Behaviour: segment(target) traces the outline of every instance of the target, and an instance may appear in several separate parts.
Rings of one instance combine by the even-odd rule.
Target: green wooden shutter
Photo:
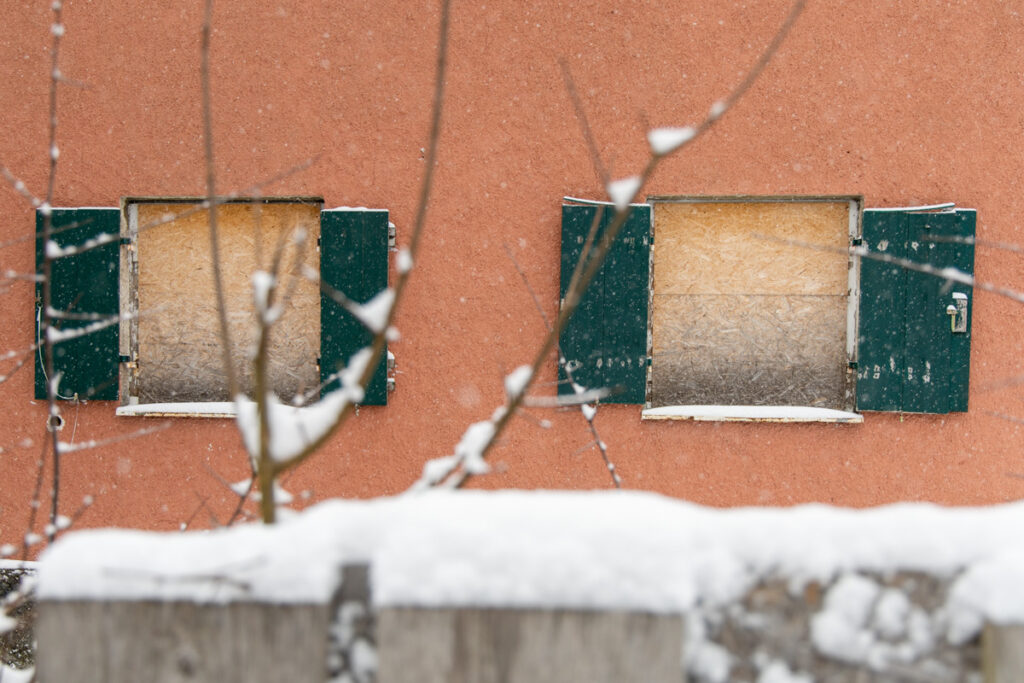
[[[579,306],[560,336],[560,347],[577,383],[589,389],[608,387],[616,392],[604,402],[640,404],[645,402],[647,366],[647,341],[651,208],[645,205],[633,207],[605,262],[583,296]],[[598,240],[615,215],[611,206],[567,205],[562,206],[561,297],[565,297],[571,277],[595,217],[601,212]],[[572,394],[573,390],[563,368],[559,367],[559,394]]]
[[[79,209],[53,209],[52,214],[52,241],[62,248],[83,245],[98,238],[109,241],[74,254],[53,259],[51,269],[51,305],[57,311],[80,315],[117,316],[119,312],[119,252],[120,210],[116,208],[83,208]],[[118,398],[118,324],[112,324],[89,334],[57,343],[54,347],[54,371],[62,373],[57,395],[64,400],[77,396],[82,399],[114,400]],[[42,400],[48,398],[41,349],[35,353],[35,398]],[[42,236],[44,215],[36,211],[36,269],[41,275],[44,250]],[[37,340],[41,333],[42,284],[37,282],[35,313]],[[59,329],[73,329],[96,323],[96,320],[55,320],[54,325]]]
[[[971,325],[972,287],[866,257],[861,260],[861,293],[858,339],[857,407],[861,410],[943,413],[967,411]],[[949,266],[973,276],[976,212],[972,210],[933,212],[900,212],[868,209],[863,215],[863,241],[869,250],[941,269]],[[955,316],[962,321],[962,331],[954,331],[949,309],[966,311]]]
[[[321,276],[324,282],[358,303],[366,303],[388,286],[388,233],[389,215],[387,210],[361,210],[336,209],[321,211]],[[373,335],[362,323],[325,293],[321,295],[321,381],[326,382],[329,377],[345,365],[353,354],[372,343]],[[386,352],[365,393],[362,405],[387,405]],[[339,382],[335,379],[323,386],[322,394],[339,388]]]

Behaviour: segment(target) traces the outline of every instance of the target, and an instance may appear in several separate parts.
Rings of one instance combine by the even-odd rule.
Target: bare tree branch
[[[450,0],[441,0],[440,7],[439,36],[434,90],[431,108],[431,122],[423,177],[408,249],[400,251],[399,275],[394,290],[394,297],[384,323],[375,335],[370,347],[370,357],[359,377],[358,384],[363,390],[368,386],[382,357],[389,329],[406,288],[419,247],[425,224],[433,182],[440,136],[444,97],[444,89],[447,70],[447,58],[450,18]],[[292,457],[282,461],[272,461],[271,466],[275,477],[302,462],[323,445],[354,412],[355,403],[346,402],[331,426],[317,438],[311,439],[301,451]]]
[[[593,399],[595,406],[584,404],[580,405],[580,409],[587,423],[594,442],[598,446],[606,468],[609,472],[615,487],[621,489],[621,479],[608,455],[606,443],[602,440],[597,430],[594,420],[596,415],[596,399]],[[506,243],[504,248],[531,297],[535,307],[542,319],[549,334],[553,331],[549,320],[542,306],[525,273]],[[567,378],[575,388],[576,384],[571,371],[566,361],[559,345],[557,349],[560,365],[566,373]],[[586,391],[576,392],[580,394]]]
[[[700,135],[710,129],[749,89],[776,53],[804,8],[805,0],[796,0],[775,36],[741,83],[724,99],[712,106],[707,116],[698,126],[681,137],[670,147],[652,144],[651,157],[640,175],[627,179],[626,185],[619,185],[624,181],[615,181],[607,184],[606,188],[616,208],[614,215],[593,252],[588,255],[588,250],[584,248],[578,268],[584,257],[588,259],[578,278],[574,276],[551,331],[545,338],[533,359],[525,386],[494,414],[486,431],[488,436],[480,446],[479,458],[483,460],[525,397],[527,391],[556,344],[557,338],[576,309],[584,292],[598,271],[631,211],[629,204],[640,191],[657,167],[660,161],[684,148]],[[462,463],[457,463],[454,473],[432,483],[454,488],[460,488],[472,474]],[[485,432],[477,422],[469,430],[478,429],[478,435]],[[448,465],[453,462],[450,457],[442,461]]]
[[[607,185],[610,179],[607,169],[602,160],[588,120],[584,106],[578,92],[567,60],[562,55],[559,59],[559,64],[562,72],[564,85],[573,105],[579,125],[593,165],[595,173],[603,186]]]
[[[232,356],[232,345],[222,278],[218,230],[218,208],[215,203],[217,198],[216,188],[209,59],[213,0],[206,0],[201,36],[201,66],[200,70],[201,92],[204,139],[204,156],[206,167],[206,182],[212,267],[222,350],[222,361],[226,375],[229,395],[233,399],[239,391]]]
[[[49,165],[45,201],[39,205],[43,218],[43,243],[48,244],[51,238],[52,226],[52,209],[54,200],[59,153],[57,143],[58,109],[57,101],[60,71],[59,62],[61,42],[65,32],[62,16],[62,0],[54,0],[51,6],[53,14],[51,53],[51,65],[49,85],[49,119],[48,123]],[[60,485],[60,455],[59,440],[55,424],[59,419],[60,410],[57,401],[57,379],[54,375],[54,343],[48,340],[44,345],[43,367],[46,375],[48,414],[46,419],[47,433],[51,441],[53,462],[50,525],[54,528],[58,516]],[[50,315],[52,308],[52,258],[44,253],[42,273],[42,303],[43,309],[41,323],[48,336],[52,321]]]

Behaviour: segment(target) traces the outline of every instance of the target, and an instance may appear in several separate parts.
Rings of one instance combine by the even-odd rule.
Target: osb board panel
[[[830,202],[655,203],[654,216],[654,288],[656,294],[847,294],[848,282],[849,203],[844,201]],[[841,249],[834,253],[783,243],[781,239]]]
[[[849,202],[744,202],[656,203],[653,277],[651,405],[723,404],[728,405],[801,405],[840,409],[848,408],[845,353],[847,325]],[[836,253],[787,244],[780,239],[838,248]]]
[[[651,402],[652,406],[702,404],[749,405],[796,405],[840,409],[847,407],[845,371],[846,297],[822,296],[655,295],[653,311],[653,348]]]
[[[138,218],[139,320],[139,402],[219,401],[230,400],[223,364],[215,297],[207,211],[188,213],[193,204],[139,204]],[[252,356],[258,342],[251,276],[258,269],[269,269],[273,253],[282,239],[288,244],[280,271],[282,284],[294,287],[283,314],[271,330],[268,373],[272,388],[285,400],[316,387],[319,381],[317,362],[320,345],[320,296],[317,284],[303,277],[292,279],[299,252],[291,240],[300,227],[307,233],[306,247],[300,251],[303,262],[318,272],[320,259],[315,247],[319,232],[319,207],[315,204],[227,204],[217,208],[222,275],[235,369],[242,390],[252,395]],[[172,222],[144,229],[169,214],[185,214]]]

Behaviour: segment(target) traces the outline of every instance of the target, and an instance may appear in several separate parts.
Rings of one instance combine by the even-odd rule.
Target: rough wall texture
[[[503,398],[502,374],[529,360],[544,326],[504,249],[511,249],[549,314],[557,307],[560,197],[603,194],[558,67],[563,57],[571,68],[601,155],[617,177],[640,171],[647,157],[646,126],[693,124],[742,78],[788,12],[788,0],[661,1],[620,4],[583,0],[573,3],[454,3],[447,95],[435,189],[415,278],[397,318],[398,387],[385,409],[363,409],[343,432],[288,480],[288,489],[314,498],[392,494],[414,482],[426,458],[450,453],[468,423],[486,418]],[[1024,20],[1013,3],[910,0],[863,3],[810,2],[780,51],[745,98],[709,132],[657,170],[648,194],[862,194],[868,206],[902,206],[950,200],[979,210],[978,236],[987,241],[1024,243],[1024,156],[1016,154],[1024,102],[1021,68]],[[406,242],[423,168],[438,14],[436,2],[218,0],[214,6],[211,64],[218,190],[243,190],[312,158],[313,165],[260,188],[263,194],[322,195],[327,205],[386,206]],[[1024,495],[1018,464],[1023,427],[991,413],[1018,413],[1024,345],[1024,306],[981,293],[974,308],[971,411],[949,416],[870,414],[861,426],[642,423],[636,407],[602,407],[596,421],[625,485],[715,505],[829,503],[861,506],[908,499],[962,504],[1003,502]],[[126,195],[194,196],[205,192],[198,72],[202,4],[67,0],[61,72],[90,87],[60,89],[56,204],[113,206]],[[247,477],[249,464],[230,420],[179,421],[158,436],[114,443],[64,461],[63,492],[72,510],[86,494],[96,499],[78,526],[120,524],[161,530],[226,521],[236,502],[222,482]],[[17,0],[8,4],[0,34],[0,159],[38,195],[45,192],[49,156],[47,98],[51,35],[49,2]],[[493,457],[498,471],[474,486],[584,488],[609,486],[608,471],[592,449],[573,456],[592,438],[577,411],[547,415],[552,429],[517,420]],[[22,537],[44,433],[45,406],[31,402],[31,370],[21,370],[0,388],[4,486],[0,490],[0,541]],[[14,190],[0,186],[0,243],[4,266],[22,274],[33,269],[32,211]],[[34,340],[31,285],[17,280],[1,298],[0,350],[26,350]],[[68,407],[66,437],[102,439],[134,432],[141,421],[115,417],[109,403]],[[1017,254],[979,246],[977,272],[983,280],[1020,287]]]
[[[729,681],[753,683],[787,672],[803,683],[818,681],[833,683],[911,683],[917,681],[960,683],[980,683],[982,676],[980,634],[964,642],[950,642],[950,625],[944,608],[951,581],[922,574],[899,574],[887,577],[851,573],[826,586],[810,584],[798,590],[780,580],[756,586],[740,601],[688,615],[686,662],[690,680],[702,683]]]
[[[4,614],[17,620],[17,625],[13,630],[0,634],[0,663],[15,668],[24,669],[32,666],[34,662],[34,645],[33,626],[36,615],[36,604],[34,599],[25,600],[18,591],[23,579],[34,577],[34,571],[27,569],[0,568],[0,615]]]

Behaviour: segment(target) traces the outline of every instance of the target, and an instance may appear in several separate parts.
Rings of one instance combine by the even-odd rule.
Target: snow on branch
[[[45,251],[46,257],[50,259],[58,259],[63,257],[76,255],[94,248],[119,241],[121,236],[117,233],[102,233],[102,234],[78,244],[61,247],[55,240],[51,239],[47,241]]]
[[[683,127],[666,127],[656,128],[648,131],[647,137],[652,153],[657,156],[669,154],[689,141],[696,135],[697,129],[691,126]]]
[[[123,317],[119,315],[113,315],[79,328],[58,329],[51,326],[46,328],[46,341],[51,344],[55,344],[88,335],[119,323]]]
[[[460,469],[468,475],[488,473],[490,469],[484,458],[485,453],[496,435],[498,425],[506,414],[505,406],[498,407],[490,419],[473,423],[467,428],[454,450],[454,454],[429,460],[424,466],[421,478],[410,487],[409,492],[422,491],[440,485],[450,488],[458,487],[462,479],[451,477]]]
[[[531,366],[527,365],[521,365],[505,377],[504,384],[506,395],[511,399],[519,397],[525,390],[532,378],[533,374]]]
[[[371,353],[369,348],[364,348],[352,356],[347,366],[339,374],[341,387],[329,393],[316,403],[303,407],[283,404],[273,392],[268,392],[265,403],[270,434],[267,452],[274,463],[287,463],[303,452],[331,429],[347,405],[362,402],[364,393],[358,381],[370,359]],[[237,396],[236,401],[236,422],[248,452],[255,459],[261,451],[258,404],[243,396]]]
[[[364,326],[375,334],[379,334],[385,330],[394,301],[395,292],[390,287],[382,290],[365,304],[357,304],[351,301],[345,306],[347,310],[357,317]]]
[[[641,176],[632,176],[609,182],[606,188],[608,194],[618,212],[627,210],[630,204],[643,184],[644,180]]]

